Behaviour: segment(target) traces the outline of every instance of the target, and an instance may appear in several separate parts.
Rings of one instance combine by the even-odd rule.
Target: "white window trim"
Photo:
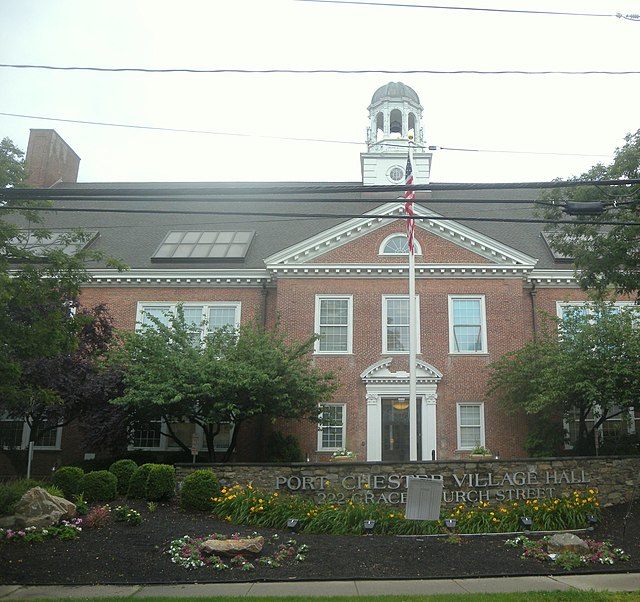
[[[627,422],[627,433],[633,436],[636,432],[636,420],[637,420],[634,406],[627,409],[629,414]],[[570,422],[577,422],[565,415],[563,418],[563,426],[565,433],[570,433]],[[604,430],[604,423],[597,428],[599,441],[604,441],[606,437]],[[611,422],[624,420],[623,412],[613,418],[607,418],[604,422],[613,421]],[[564,447],[565,450],[570,450],[574,449],[573,443],[567,438],[565,438]],[[594,416],[595,418],[587,419],[587,423],[592,422],[598,417]],[[599,407],[595,406],[595,414],[599,415]]]
[[[488,355],[487,332],[486,309],[485,294],[476,295],[458,294],[453,294],[448,296],[448,311],[449,333],[449,353],[456,355]],[[454,300],[480,300],[481,324],[481,349],[478,351],[459,351],[455,349],[454,323],[453,316],[453,310]]]
[[[137,446],[133,444],[129,444],[128,449],[130,451],[156,451],[179,452],[184,452],[179,446],[169,446],[170,440],[168,437],[161,434],[160,437],[160,446]],[[200,445],[198,449],[203,452],[207,452],[206,440],[201,426],[195,424],[195,433],[198,437]],[[227,451],[227,447],[216,445],[214,451],[219,452]],[[164,419],[152,422],[161,422],[161,433],[165,423]],[[234,426],[232,426],[230,432],[230,437],[232,437]],[[190,447],[191,442],[184,442]]]
[[[61,450],[62,426],[58,426],[55,430],[55,441],[54,445],[34,445],[34,450]],[[21,441],[20,445],[18,449],[23,450],[29,448],[30,430],[31,430],[26,421],[21,421],[23,422]],[[3,421],[20,422],[20,419],[1,418]],[[0,449],[4,449],[1,446]]]
[[[387,246],[388,241],[396,237],[403,237],[407,239],[406,233],[396,232],[391,234],[384,239],[380,245],[379,250],[379,256],[396,257],[408,257],[408,253],[394,253],[384,252],[384,248]],[[414,235],[414,256],[422,256],[422,253],[421,247]]]
[[[591,314],[591,309],[592,303],[588,301],[556,301],[556,314],[558,318],[563,319],[563,308],[580,307],[587,306],[589,310],[588,314]],[[613,303],[613,305],[622,309],[626,308],[639,307],[632,301],[617,301]]]
[[[457,450],[462,451],[469,451],[473,449],[477,446],[485,447],[485,442],[486,442],[484,402],[460,402],[456,404],[456,416],[457,438]],[[472,446],[467,446],[463,447],[461,442],[462,436],[461,438],[462,429],[460,411],[462,406],[469,406],[480,407],[480,441]]]
[[[391,299],[408,299],[408,295],[397,295],[383,295],[382,300],[382,353],[386,354],[403,355],[407,355],[410,351],[396,351],[388,349],[387,318],[387,301]],[[420,299],[418,295],[415,296],[416,312],[416,317],[417,323],[415,327],[417,330],[417,353],[420,353]]]
[[[331,300],[346,299],[348,303],[347,343],[346,350],[320,350],[320,340],[315,340],[314,353],[322,355],[341,355],[352,354],[353,336],[353,295],[336,295],[325,294],[321,295],[316,295],[315,303],[314,331],[317,335],[320,331],[320,326],[321,304],[323,300]]]
[[[219,307],[231,307],[235,309],[235,327],[239,326],[241,322],[241,302],[220,301],[198,302],[197,301],[189,302],[155,301],[139,301],[137,304],[136,319],[136,331],[142,327],[144,316],[144,312],[149,308],[168,307],[171,314],[175,315],[176,309],[179,304],[185,307],[202,307],[202,320],[208,322],[209,309]],[[202,337],[206,334],[203,328]]]
[[[317,450],[319,452],[332,452],[346,447],[346,425],[347,419],[346,408],[346,404],[342,403],[324,403],[320,405],[320,410],[325,406],[342,407],[342,424],[341,428],[342,432],[342,446],[332,447],[323,447],[322,442],[322,423],[320,420],[318,427]]]

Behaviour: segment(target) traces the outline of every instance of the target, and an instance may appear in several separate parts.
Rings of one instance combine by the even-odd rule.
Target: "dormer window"
[[[407,235],[396,233],[386,238],[381,244],[379,252],[380,255],[408,255],[409,251]],[[421,249],[414,237],[415,255],[421,255]]]

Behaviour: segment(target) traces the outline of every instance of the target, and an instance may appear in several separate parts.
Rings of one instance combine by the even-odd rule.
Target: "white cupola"
[[[398,184],[403,182],[409,145],[413,148],[413,165],[414,183],[419,184],[429,183],[432,154],[428,150],[424,137],[422,125],[422,107],[417,94],[412,88],[400,82],[391,82],[376,90],[369,106],[369,126],[367,130],[367,152],[361,154],[361,167],[363,184],[368,185]]]

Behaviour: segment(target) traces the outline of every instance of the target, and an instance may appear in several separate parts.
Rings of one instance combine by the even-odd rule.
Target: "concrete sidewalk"
[[[349,581],[242,583],[155,585],[39,586],[28,586],[10,585],[0,586],[0,600],[26,600],[60,598],[72,599],[105,597],[142,599],[153,597],[216,597],[223,596],[246,597],[269,596],[283,597],[290,596],[350,596],[369,597],[383,595],[415,595],[549,591],[581,590],[586,591],[640,592],[640,573],[615,574],[517,577],[431,580],[365,581]]]

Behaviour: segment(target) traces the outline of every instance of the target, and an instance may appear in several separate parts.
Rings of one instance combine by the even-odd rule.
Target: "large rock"
[[[27,491],[22,497],[16,505],[15,518],[15,526],[21,528],[33,526],[40,528],[58,524],[61,520],[75,516],[76,512],[76,505],[65,499],[51,494],[41,487],[36,487]]]
[[[258,555],[261,551],[264,544],[264,537],[261,536],[253,538],[218,540],[207,540],[201,543],[200,549],[203,553],[211,555],[226,556],[233,556],[247,554]]]
[[[585,553],[589,549],[587,544],[582,539],[576,535],[571,533],[559,533],[550,537],[547,543],[547,552],[557,554],[565,552],[573,552],[577,554]]]

